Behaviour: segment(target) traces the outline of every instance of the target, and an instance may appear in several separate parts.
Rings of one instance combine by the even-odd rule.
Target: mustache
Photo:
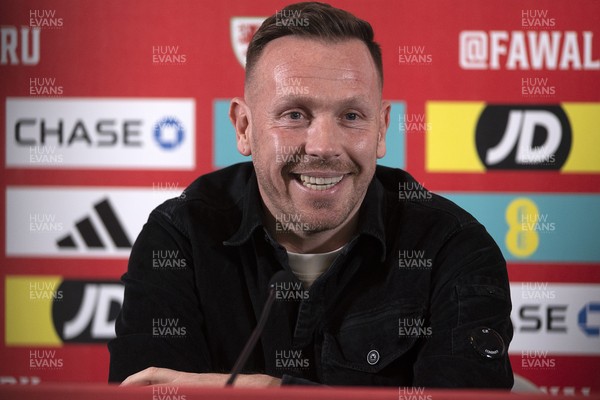
[[[360,168],[354,163],[348,160],[342,160],[338,158],[334,158],[324,159],[319,157],[311,156],[305,154],[300,157],[294,157],[288,160],[284,161],[284,165],[282,167],[282,173],[286,175],[292,173],[298,173],[294,171],[307,172],[305,171],[318,172],[333,172],[358,174],[360,172]]]

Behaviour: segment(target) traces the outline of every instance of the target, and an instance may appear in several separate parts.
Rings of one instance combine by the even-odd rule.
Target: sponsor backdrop
[[[246,45],[262,20],[286,5],[280,1],[109,1],[95,2],[8,0],[0,3],[0,156],[2,172],[0,204],[1,291],[0,302],[0,383],[33,384],[48,381],[102,382],[107,379],[108,355],[105,344],[114,334],[114,320],[124,297],[119,278],[126,269],[128,253],[150,210],[169,197],[185,196],[184,188],[199,175],[245,159],[235,151],[233,130],[227,117],[229,98],[243,94],[243,65]],[[422,186],[451,198],[481,220],[498,243],[509,263],[515,335],[510,351],[514,370],[550,393],[598,393],[600,389],[600,203],[600,3],[594,0],[568,1],[351,1],[332,1],[372,23],[384,51],[385,97],[393,102],[387,154],[380,164],[408,169]],[[400,197],[411,197],[410,190],[399,188]],[[414,201],[427,201],[417,189]]]

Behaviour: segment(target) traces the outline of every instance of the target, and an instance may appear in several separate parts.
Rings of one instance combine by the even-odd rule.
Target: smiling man
[[[513,379],[507,349],[512,336],[509,289],[504,258],[482,225],[458,206],[424,189],[407,172],[375,165],[384,154],[391,105],[382,99],[383,75],[381,52],[369,24],[344,11],[319,3],[296,3],[265,20],[248,47],[244,98],[232,99],[230,112],[240,153],[252,156],[252,163],[239,164],[201,177],[185,189],[185,196],[168,201],[154,210],[135,244],[124,279],[125,301],[116,326],[117,338],[110,343],[111,359],[110,380],[131,384],[170,384],[223,385],[259,318],[268,295],[270,278],[280,270],[290,271],[290,280],[277,288],[279,296],[260,340],[250,357],[236,385],[253,386],[304,384],[511,388]],[[162,267],[155,258],[167,253],[177,267]]]
[[[247,69],[246,99],[233,99],[230,115],[238,133],[238,150],[245,155],[252,155],[259,190],[265,209],[267,226],[273,226],[279,216],[297,216],[305,225],[303,229],[290,229],[277,236],[277,241],[289,251],[304,253],[321,253],[336,250],[346,244],[356,232],[358,212],[375,171],[375,160],[385,155],[385,136],[389,120],[390,104],[381,100],[382,82],[373,58],[364,42],[356,38],[320,40],[310,36],[288,35],[273,40],[264,48],[258,60],[250,59]],[[270,33],[266,28],[264,32],[258,32],[256,42]],[[274,162],[281,153],[287,156],[278,158],[294,162]]]

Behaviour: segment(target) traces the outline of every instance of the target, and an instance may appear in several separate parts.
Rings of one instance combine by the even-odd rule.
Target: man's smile
[[[326,190],[331,188],[341,181],[344,175],[335,177],[328,178],[317,177],[305,175],[300,175],[300,179],[302,180],[302,184],[307,187],[314,190]]]

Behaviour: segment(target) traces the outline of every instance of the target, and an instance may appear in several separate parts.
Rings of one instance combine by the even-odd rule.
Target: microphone
[[[273,275],[269,282],[269,294],[256,327],[255,328],[235,363],[230,373],[230,376],[225,385],[225,387],[233,386],[235,380],[244,366],[257,341],[262,333],[271,310],[272,305],[275,299],[276,285],[277,283],[288,282],[291,280],[290,273],[284,270],[280,270]]]

